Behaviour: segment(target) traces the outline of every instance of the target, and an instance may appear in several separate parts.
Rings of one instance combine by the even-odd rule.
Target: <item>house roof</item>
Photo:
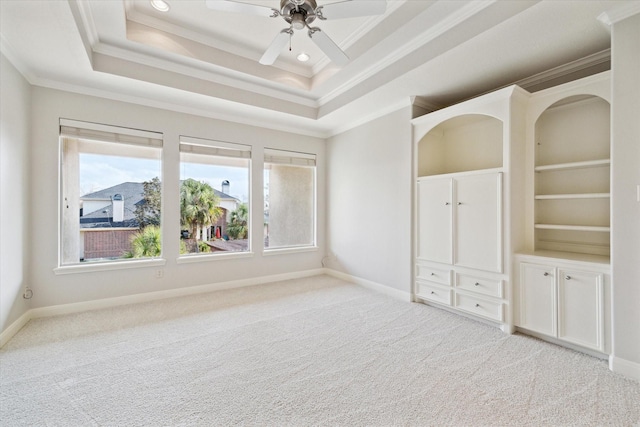
[[[99,200],[112,200],[112,197],[119,193],[123,197],[124,205],[124,220],[120,222],[112,222],[113,216],[113,206],[110,202],[108,206],[86,214],[80,217],[80,229],[99,228],[138,228],[138,222],[135,217],[135,208],[143,202],[144,190],[143,183],[133,182],[125,182],[117,185],[81,196],[80,199],[84,201]],[[221,200],[230,200],[239,201],[234,197],[213,188],[215,195]]]

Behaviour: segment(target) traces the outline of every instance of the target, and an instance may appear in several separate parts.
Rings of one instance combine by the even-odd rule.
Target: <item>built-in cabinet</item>
[[[516,257],[519,264],[518,314],[517,325],[526,331],[550,337],[574,345],[604,353],[608,350],[609,344],[605,332],[609,324],[606,319],[608,311],[604,303],[609,301],[604,290],[609,290],[610,276],[608,272],[608,265],[600,263],[578,262],[541,257],[534,254]]]
[[[512,203],[509,193],[515,182],[523,182],[524,171],[512,169],[513,163],[524,163],[524,119],[510,120],[515,111],[523,118],[527,92],[514,86],[427,115],[413,120],[416,176],[415,195],[414,295],[416,300],[440,306],[496,323],[509,332],[513,329],[511,295],[509,282],[512,236],[524,237],[524,231],[512,235],[505,226],[504,217],[515,211],[523,212],[523,204]],[[525,226],[521,218],[513,223]]]
[[[507,88],[413,119],[415,179],[414,297],[416,301],[432,304],[497,323],[506,331],[518,330],[577,348],[606,354],[610,348],[610,172],[610,74],[606,72],[531,94],[517,87]]]
[[[610,205],[610,74],[606,72],[532,94],[529,101],[527,121],[527,186],[525,190],[529,204],[528,238],[526,247],[516,258],[514,269],[521,271],[514,281],[516,287],[516,326],[523,331],[541,335],[570,345],[603,353],[610,352]]]

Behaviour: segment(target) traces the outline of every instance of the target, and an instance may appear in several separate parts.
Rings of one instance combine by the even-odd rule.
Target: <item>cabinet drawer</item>
[[[437,302],[442,304],[451,305],[451,295],[452,291],[450,289],[446,289],[439,285],[426,282],[416,281],[416,294],[419,298],[430,301]]]
[[[499,298],[503,298],[503,281],[498,279],[490,279],[468,275],[462,274],[456,274],[456,287],[467,290]]]
[[[488,301],[487,300],[463,294],[456,293],[455,298],[455,307],[465,311],[498,321],[503,321],[504,316],[503,313],[503,303]]]
[[[418,264],[416,267],[416,276],[418,279],[422,279],[441,284],[449,286],[451,283],[451,275],[450,270],[434,268]]]

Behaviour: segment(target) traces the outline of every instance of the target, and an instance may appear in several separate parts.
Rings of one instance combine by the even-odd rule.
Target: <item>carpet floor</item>
[[[607,362],[523,335],[506,335],[497,329],[433,307],[398,301],[326,275],[301,279],[30,321],[0,352],[0,423],[4,426],[310,426],[552,426],[631,426],[640,424],[640,384],[608,371]]]

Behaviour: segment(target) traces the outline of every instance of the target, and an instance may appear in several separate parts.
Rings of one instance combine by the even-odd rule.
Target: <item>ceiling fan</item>
[[[318,27],[310,27],[316,18],[320,20],[349,18],[383,14],[386,10],[386,0],[369,1],[365,4],[358,1],[349,0],[318,6],[316,0],[280,0],[280,9],[273,8],[230,0],[206,0],[207,7],[214,10],[262,16],[273,18],[282,17],[290,26],[284,29],[276,36],[259,61],[263,65],[272,65],[296,30],[308,29],[308,35],[312,40],[327,56],[332,61],[338,65],[345,65],[349,60],[348,56]]]

